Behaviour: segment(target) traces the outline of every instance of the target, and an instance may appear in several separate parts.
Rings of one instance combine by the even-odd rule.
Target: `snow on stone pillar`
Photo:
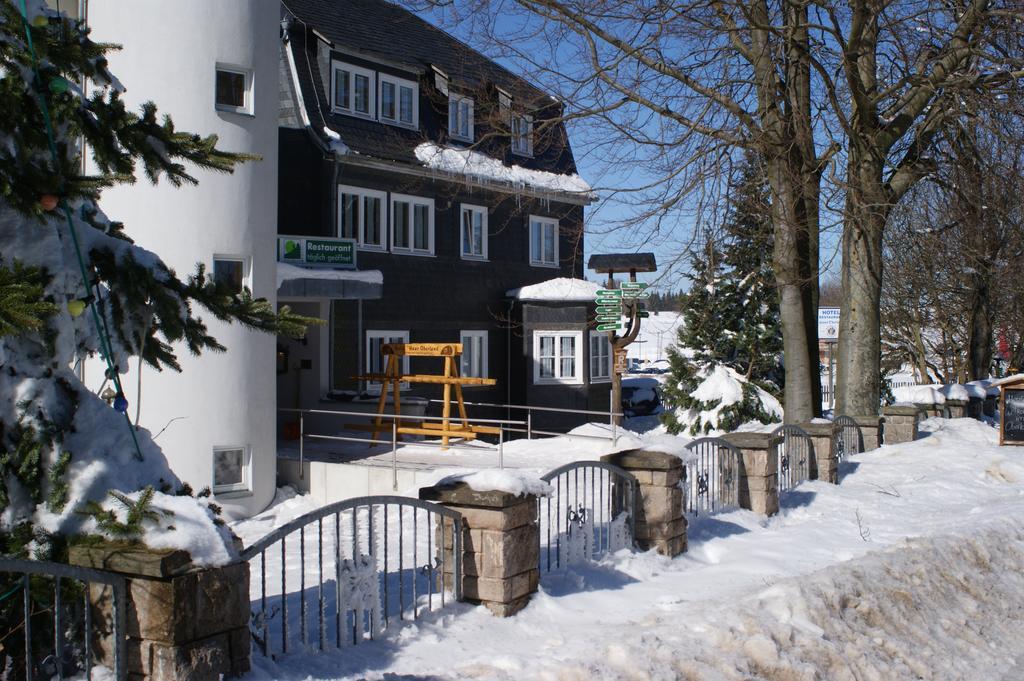
[[[460,513],[463,519],[462,536],[462,588],[463,600],[484,605],[494,614],[501,617],[511,616],[526,606],[532,594],[537,591],[539,579],[539,526],[537,514],[537,496],[530,494],[519,496],[501,491],[476,491],[461,481],[420,489],[420,498],[439,503]],[[447,588],[453,587],[454,554],[453,522],[438,515],[438,551],[444,551],[444,583]]]
[[[128,677],[142,681],[218,681],[223,678],[242,675],[250,670],[250,632],[249,563],[239,562],[216,568],[202,569],[194,567],[187,552],[101,546],[77,546],[70,549],[70,564],[124,574],[127,579],[127,638],[126,652]],[[99,662],[112,667],[112,594],[109,586],[90,584],[89,595],[96,638],[93,647]]]
[[[870,415],[866,416],[854,416],[850,417],[856,422],[860,430],[864,451],[868,451],[876,449],[880,446],[881,442],[880,434],[881,430],[882,418],[876,415]]]
[[[947,399],[945,405],[947,409],[949,418],[963,418],[967,416],[967,401],[959,399]]]
[[[637,506],[638,516],[635,520],[635,542],[640,549],[647,550],[654,549],[666,556],[673,557],[685,552],[687,547],[687,524],[684,516],[683,489],[679,486],[683,476],[683,466],[679,457],[661,452],[642,450],[632,450],[603,456],[601,461],[620,467],[633,475],[638,481],[641,501]]]
[[[741,454],[741,467],[739,485],[739,502],[741,507],[768,516],[777,515],[779,508],[778,477],[778,455],[769,445],[769,433],[737,432],[723,435],[723,439],[739,449]]]
[[[808,434],[811,441],[812,452],[810,475],[811,479],[816,479],[835,484],[838,484],[838,463],[833,444],[833,425],[828,423],[815,423],[810,422],[797,424]]]
[[[884,424],[883,429],[883,444],[896,444],[910,442],[917,439],[919,410],[917,406],[911,405],[890,405],[883,409]]]

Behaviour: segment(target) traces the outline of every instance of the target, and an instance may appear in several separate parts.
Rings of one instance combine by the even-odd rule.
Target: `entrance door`
[[[280,409],[316,408],[321,397],[321,382],[322,370],[320,356],[322,338],[327,326],[310,326],[305,337],[300,339],[283,336],[277,336],[277,404]],[[280,305],[287,305],[293,313],[308,317],[321,318],[321,304],[317,302],[288,302]],[[284,413],[279,420],[284,437],[297,437],[298,433],[289,432],[297,427],[298,415]]]

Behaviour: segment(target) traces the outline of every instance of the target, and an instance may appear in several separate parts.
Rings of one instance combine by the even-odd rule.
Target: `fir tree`
[[[756,157],[747,157],[730,192],[730,209],[720,239],[706,233],[703,248],[692,258],[690,291],[680,298],[683,319],[675,346],[669,349],[670,374],[664,389],[666,401],[675,408],[662,416],[667,428],[674,434],[685,430],[693,435],[730,430],[747,421],[775,422],[782,414],[776,398],[783,382],[781,359],[782,340],[771,270],[772,235],[766,181]]]
[[[0,540],[4,553],[50,557],[61,544],[52,539],[78,531],[84,518],[74,510],[105,497],[115,486],[128,493],[163,480],[178,481],[146,431],[132,429],[126,418],[84,387],[70,367],[85,356],[101,355],[112,367],[107,376],[114,381],[133,355],[155,368],[179,369],[172,346],[181,343],[192,353],[223,350],[195,311],[272,333],[302,333],[307,321],[283,310],[279,316],[265,299],[254,299],[247,290],[237,295],[211,282],[201,267],[182,279],[154,254],[131,243],[120,224],[105,217],[97,202],[104,187],[135,180],[140,171],[149,182],[196,183],[190,167],[226,172],[249,158],[217,149],[217,137],[181,132],[149,102],[138,113],[127,110],[120,98],[121,86],[107,69],[104,53],[113,47],[92,42],[85,27],[47,9],[41,0],[30,0],[23,18],[19,3],[0,2],[0,252],[0,393],[6,397],[0,413]],[[87,149],[97,173],[89,177],[82,173],[81,149]],[[87,94],[79,85],[85,78],[94,90]]]

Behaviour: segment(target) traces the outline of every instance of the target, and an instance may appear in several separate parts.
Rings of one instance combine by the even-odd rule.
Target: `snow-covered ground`
[[[627,357],[631,360],[636,359],[644,364],[668,357],[668,348],[675,344],[679,327],[682,321],[682,314],[675,312],[652,312],[649,317],[641,321],[641,329],[636,341],[627,347]]]
[[[840,486],[810,481],[784,496],[780,515],[768,520],[740,510],[691,523],[689,552],[672,561],[652,553],[620,552],[587,569],[546,577],[530,605],[515,617],[497,620],[484,609],[460,604],[388,631],[378,640],[336,652],[269,659],[255,655],[251,679],[747,679],[1024,679],[1024,457],[1019,449],[998,446],[995,430],[977,421],[931,419],[922,424],[923,440],[856,455],[843,465]],[[301,510],[301,497],[281,503],[282,520]]]

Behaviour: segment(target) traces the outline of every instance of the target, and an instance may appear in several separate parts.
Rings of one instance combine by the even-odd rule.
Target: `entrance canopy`
[[[362,270],[303,267],[286,263],[277,262],[277,293],[279,297],[295,298],[342,299],[380,299],[383,293],[383,276],[380,270]]]

